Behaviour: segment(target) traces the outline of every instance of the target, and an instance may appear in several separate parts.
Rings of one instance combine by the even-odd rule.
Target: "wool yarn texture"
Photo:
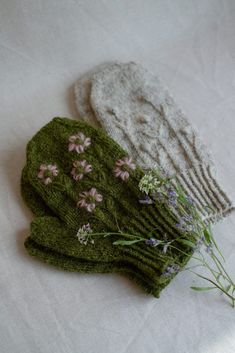
[[[21,189],[23,198],[36,217],[31,224],[31,233],[24,243],[29,254],[57,267],[70,271],[100,273],[122,273],[142,287],[146,293],[159,297],[161,291],[174,277],[180,268],[184,268],[193,251],[182,244],[183,253],[173,250],[169,253],[163,253],[160,249],[151,246],[146,242],[123,246],[112,244],[119,239],[128,239],[131,233],[148,239],[152,233],[157,239],[174,239],[182,234],[176,225],[176,220],[167,207],[159,207],[154,204],[143,205],[140,200],[143,196],[138,186],[144,172],[126,151],[103,131],[93,127],[86,123],[63,118],[54,118],[31,139],[27,146],[27,155],[26,164],[22,172]],[[107,235],[111,232],[116,234]]]
[[[175,175],[177,181],[188,195],[195,200],[198,210],[203,218],[214,223],[230,213],[234,208],[224,189],[221,179],[217,174],[212,157],[197,133],[159,79],[140,65],[133,62],[124,64],[120,63],[113,63],[102,66],[78,80],[75,85],[75,101],[79,117],[97,126],[101,127],[116,141],[121,144],[143,169],[150,169],[156,166],[160,167],[165,171]]]

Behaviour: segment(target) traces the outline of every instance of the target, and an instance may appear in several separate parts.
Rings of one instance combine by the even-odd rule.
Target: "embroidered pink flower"
[[[69,145],[68,149],[71,153],[71,151],[75,151],[78,153],[83,153],[86,148],[91,144],[91,140],[90,138],[85,136],[82,132],[79,132],[78,134],[70,136],[69,139]]]
[[[103,196],[97,192],[96,188],[92,188],[88,191],[85,191],[79,194],[80,198],[80,199],[77,204],[77,207],[81,208],[85,208],[88,212],[92,212],[95,208],[96,207],[96,203],[102,202],[103,198]]]
[[[78,160],[73,162],[73,168],[71,172],[71,174],[76,181],[81,180],[84,176],[84,174],[90,173],[92,170],[92,166],[89,164],[88,164],[86,160],[78,161]]]
[[[48,164],[50,165],[41,164],[39,170],[38,175],[37,175],[39,179],[43,179],[42,180],[45,185],[47,185],[52,182],[53,178],[57,176],[58,174],[59,173],[56,165]]]
[[[117,160],[114,169],[114,174],[115,176],[120,178],[124,181],[125,181],[129,178],[131,169],[132,170],[135,170],[136,166],[133,162],[131,157],[125,157],[122,159]]]

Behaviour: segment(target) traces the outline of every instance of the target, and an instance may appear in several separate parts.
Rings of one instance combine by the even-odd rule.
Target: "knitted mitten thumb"
[[[124,262],[123,257],[120,247],[113,245],[109,238],[101,238],[97,243],[97,239],[91,237],[82,243],[78,240],[78,236],[75,236],[73,230],[69,229],[65,224],[54,217],[37,217],[31,224],[31,233],[25,242],[25,246],[29,254],[47,263],[64,270],[82,273],[115,273],[124,275],[133,281],[147,293],[154,295],[155,297],[159,297],[160,292],[167,284],[166,280],[159,281],[159,277],[156,274],[147,264],[140,262],[135,262],[132,257],[126,257]]]

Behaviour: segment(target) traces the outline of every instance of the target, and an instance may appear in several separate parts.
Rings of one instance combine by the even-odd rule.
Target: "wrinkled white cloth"
[[[217,293],[196,293],[188,290],[194,279],[190,273],[180,273],[166,289],[159,300],[146,295],[133,284],[119,275],[84,275],[63,272],[34,260],[27,255],[23,247],[24,238],[29,232],[29,226],[32,216],[21,200],[20,191],[20,174],[25,161],[25,145],[34,133],[54,116],[65,116],[76,117],[73,93],[73,86],[77,79],[97,65],[116,60],[124,62],[137,61],[160,76],[207,143],[223,176],[226,189],[234,201],[235,147],[234,135],[235,129],[235,63],[235,4],[233,0],[187,0],[165,1],[145,0],[110,1],[37,0],[0,0],[0,159],[1,166],[0,185],[0,229],[0,353],[68,353],[75,352],[90,353],[96,352],[120,353],[235,353],[235,313]],[[214,233],[227,259],[227,269],[235,278],[235,215],[231,216],[215,226]]]

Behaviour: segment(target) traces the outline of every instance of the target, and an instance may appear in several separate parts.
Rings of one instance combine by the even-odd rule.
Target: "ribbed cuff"
[[[176,175],[176,179],[182,187],[187,195],[189,195],[195,202],[198,210],[204,220],[209,220],[215,222],[222,219],[231,213],[235,209],[231,201],[227,195],[224,189],[222,183],[218,180],[212,166],[207,165],[199,164],[194,167],[180,174]]]

